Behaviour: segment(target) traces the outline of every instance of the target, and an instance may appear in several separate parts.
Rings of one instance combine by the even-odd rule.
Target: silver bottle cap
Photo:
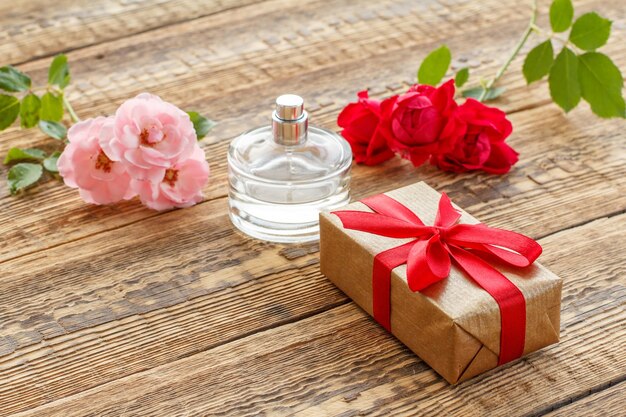
[[[304,108],[304,100],[299,96],[291,94],[280,95],[276,100],[276,105],[272,120],[272,129],[275,142],[287,146],[292,146],[301,143],[306,140],[308,125],[308,115]]]

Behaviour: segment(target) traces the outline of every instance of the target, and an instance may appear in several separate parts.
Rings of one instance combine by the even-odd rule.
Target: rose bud
[[[381,105],[383,133],[386,137],[389,148],[404,158],[409,160],[417,167],[427,160],[433,154],[445,150],[448,144],[440,140],[440,136],[452,111],[457,107],[454,97],[455,92],[454,81],[450,80],[437,88],[426,85],[414,85],[406,93],[384,100]]]

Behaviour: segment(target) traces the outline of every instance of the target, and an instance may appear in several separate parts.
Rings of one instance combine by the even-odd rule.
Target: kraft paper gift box
[[[562,280],[537,262],[525,267],[512,266],[495,259],[488,259],[488,264],[507,278],[522,294],[525,313],[502,313],[498,302],[460,267],[460,263],[453,261],[447,277],[418,291],[412,291],[407,282],[407,263],[391,269],[388,326],[394,335],[450,383],[454,384],[494,368],[503,363],[500,356],[502,320],[507,316],[507,320],[525,321],[517,332],[520,338],[517,358],[559,341]],[[355,202],[337,211],[320,213],[321,272],[370,315],[374,316],[373,291],[373,285],[374,257],[385,251],[412,242],[416,239],[388,237],[345,227],[337,212],[342,211],[374,212],[362,202]],[[424,183],[420,182],[385,194],[403,205],[418,216],[426,226],[434,224],[441,195]],[[458,224],[479,224],[478,220],[456,207],[461,214]],[[516,338],[510,335],[508,321],[504,327],[508,338]]]

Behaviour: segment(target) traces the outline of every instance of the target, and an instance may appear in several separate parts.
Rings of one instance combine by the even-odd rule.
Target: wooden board
[[[392,52],[381,49],[371,65],[385,70],[374,76],[355,58],[343,61],[324,56],[311,62],[312,75],[305,78],[298,71],[298,75],[276,75],[277,79],[266,81],[265,86],[268,92],[264,100],[258,100],[258,85],[241,89],[242,84],[249,85],[249,80],[241,76],[231,89],[222,92],[228,96],[215,97],[215,89],[206,87],[208,78],[215,78],[218,85],[226,89],[218,69],[223,62],[207,52],[213,61],[208,66],[196,64],[193,72],[187,71],[194,81],[187,81],[185,76],[157,70],[155,77],[134,76],[140,66],[128,59],[130,40],[121,39],[116,53],[106,55],[118,72],[109,77],[128,86],[120,91],[103,92],[102,88],[114,89],[105,83],[101,88],[88,83],[84,88],[107,96],[116,95],[117,100],[108,98],[102,112],[112,112],[123,98],[144,90],[154,91],[176,102],[167,86],[162,85],[162,78],[168,79],[175,87],[177,95],[184,94],[180,102],[207,99],[197,107],[220,120],[219,129],[204,144],[213,171],[213,181],[207,192],[209,198],[224,196],[226,180],[225,154],[228,140],[250,126],[248,123],[267,123],[272,98],[298,81],[298,88],[305,97],[311,97],[314,105],[311,119],[322,126],[334,128],[337,113],[343,104],[353,99],[356,89],[373,84],[380,95],[398,91],[413,75],[416,60],[405,56],[415,43],[432,47],[432,41],[421,37],[414,40],[408,37]],[[587,110],[579,109],[570,118],[573,124],[560,123],[565,119],[559,110],[550,105],[547,116],[543,110],[520,114],[519,119],[513,118],[518,130],[512,140],[514,146],[519,139],[529,142],[524,152],[539,155],[533,160],[530,154],[523,162],[535,164],[526,171],[517,171],[524,183],[519,186],[533,190],[555,185],[565,176],[594,175],[596,169],[611,171],[613,167],[594,154],[598,152],[613,152],[621,145],[620,122],[607,122],[617,130],[608,133],[603,126],[586,123]],[[93,209],[84,205],[72,190],[60,188],[54,182],[32,190],[38,203],[33,205],[31,199],[22,204],[0,198],[0,208],[7,211],[8,222],[0,226],[0,230],[9,241],[4,250],[0,249],[0,259],[11,258],[100,231],[121,226],[155,214],[136,204],[122,204],[112,208]],[[234,58],[252,54],[253,43],[250,34],[239,25],[233,26],[232,21],[250,13],[246,8],[225,12],[226,17],[210,16],[204,26],[196,29],[211,36],[220,33],[245,50],[228,49],[234,64],[241,68],[249,65]],[[408,164],[387,163],[382,169],[393,174],[387,183],[358,181],[381,169],[356,169],[354,189],[357,197],[413,182],[422,178]],[[328,51],[349,49],[357,40],[364,42],[370,39],[371,27],[357,19],[351,26],[340,25],[341,31],[328,23],[329,33],[322,40],[330,45]],[[546,85],[527,89],[518,72],[512,81],[514,85],[509,104],[503,103],[504,108],[512,111],[522,103],[525,108],[545,105]],[[438,17],[436,12],[418,7],[412,14],[402,8],[394,19],[384,20],[381,30],[406,25],[421,32],[427,30],[427,22]],[[136,53],[139,60],[147,60],[146,65],[168,53],[163,43],[152,34],[142,34],[140,42],[132,44],[133,51],[144,50],[144,54]],[[492,56],[503,56],[508,46],[491,42],[491,33],[500,33],[505,25],[491,29],[492,21],[476,22],[478,26],[485,25],[485,31],[472,32],[472,43],[491,45]],[[41,143],[42,135],[27,134],[17,131],[6,133],[7,140],[0,142],[0,152],[5,152],[11,146],[33,147]],[[455,8],[454,18],[459,23],[476,12],[473,6],[461,4]],[[256,47],[268,66],[276,59],[274,49],[264,43]],[[183,33],[167,27],[162,38],[187,39],[195,28],[187,28]],[[49,223],[37,223],[38,216],[18,216],[14,214],[25,210],[42,210],[48,215]],[[603,140],[589,144],[585,137],[598,134],[594,129],[603,129],[602,136],[612,136],[613,142],[607,149]],[[267,7],[253,6],[254,11],[269,24],[273,16],[267,11],[279,6],[273,3]],[[431,169],[426,172],[426,177],[432,185],[439,187],[445,174],[437,173]],[[98,52],[93,51],[85,57],[79,56],[72,66],[93,65],[82,63],[97,61]],[[317,19],[322,22],[336,17],[332,10],[315,10]],[[78,98],[78,112],[82,105],[98,112],[93,103],[94,97]],[[491,14],[501,13],[503,21],[510,10],[494,1]],[[509,181],[486,180],[489,188],[507,189]],[[295,21],[285,26],[286,36],[306,21]],[[469,37],[455,24],[458,42],[467,42]],[[446,175],[462,189],[467,188],[467,180]],[[476,187],[485,187],[485,176],[472,177]],[[475,199],[465,195],[463,200],[457,200],[469,209]],[[184,61],[177,59],[169,63],[176,68],[189,67]],[[107,79],[110,68],[106,67],[93,77]],[[581,154],[582,146],[571,144],[572,138],[592,148]],[[592,183],[605,185],[605,173],[600,173]],[[338,82],[356,87],[351,90],[333,88]],[[342,4],[338,16],[354,10],[348,5]],[[2,176],[0,180],[0,195],[8,193]],[[596,192],[587,181],[583,181],[586,192]],[[419,12],[427,20],[415,22],[414,15]],[[235,70],[232,66],[226,73],[231,80]],[[181,91],[176,83],[182,83],[190,89]],[[519,28],[508,28],[513,38]],[[346,32],[352,34],[351,40],[339,35]],[[544,140],[547,133],[553,138],[549,143]],[[495,190],[490,196],[509,192]],[[626,54],[622,53],[621,59],[626,65]],[[523,27],[524,22],[521,18],[518,26]],[[590,170],[588,164],[598,164]],[[616,211],[613,205],[607,213]],[[292,54],[297,46],[290,46]],[[621,176],[617,171],[609,175]],[[172,40],[170,48],[177,47]],[[522,96],[515,99],[516,91]],[[68,218],[81,220],[68,222]],[[617,190],[614,195],[624,195]],[[384,86],[396,87],[390,90]],[[179,55],[184,51],[176,50]]]
[[[372,321],[363,311],[350,302],[317,315],[242,338],[144,372],[140,372],[67,399],[55,405],[35,409],[32,415],[115,414],[192,414],[255,415],[262,412],[281,415],[369,414],[472,415],[511,415],[511,410],[520,415],[542,412],[548,406],[585,393],[592,387],[607,386],[623,377],[626,360],[623,347],[626,340],[626,329],[621,325],[626,318],[626,282],[614,269],[620,269],[619,248],[626,244],[626,215],[622,214],[558,233],[541,240],[547,254],[544,261],[565,278],[561,342],[513,363],[453,387],[449,385],[409,351]],[[141,344],[130,340],[120,341],[120,345],[141,349]],[[91,370],[99,374],[98,359],[94,358]],[[167,332],[172,320],[156,326]],[[584,261],[590,257],[597,259],[595,265],[586,265]],[[300,300],[309,299],[294,292],[291,297]],[[228,321],[230,310],[219,315]],[[99,356],[109,357],[114,353],[108,350]],[[607,242],[613,243],[613,250],[606,251]],[[163,334],[163,350],[167,351],[166,338]],[[606,234],[598,234],[597,229],[607,230]],[[66,380],[64,384],[73,385],[73,379]],[[209,329],[215,325],[204,323]]]
[[[573,415],[605,415],[618,416],[625,415],[626,393],[626,382],[622,381],[612,386],[589,395],[584,398],[577,401],[572,401],[553,412],[546,415],[554,417],[560,416],[565,417]]]
[[[252,125],[267,123],[273,97],[288,90],[304,95],[314,123],[334,130],[337,113],[362,88],[369,87],[373,96],[381,97],[402,91],[413,80],[418,60],[443,41],[453,49],[455,67],[470,65],[474,79],[494,73],[527,22],[528,6],[512,1],[319,0],[304,3],[295,0],[191,2],[187,1],[45,2],[37,0],[15,10],[8,1],[0,5],[0,53],[43,84],[52,54],[68,51],[73,80],[68,94],[81,117],[109,114],[125,99],[141,91],[151,91],[184,108],[198,110],[218,120],[218,126],[202,144],[213,169],[206,201],[192,208],[165,213],[151,212],[134,201],[107,207],[87,206],[73,191],[51,180],[30,190],[22,197],[8,196],[4,166],[0,172],[0,416],[20,411],[36,415],[124,415],[256,414],[351,415],[359,413],[491,415],[545,414],[588,415],[599,410],[618,410],[623,398],[617,389],[626,377],[624,317],[626,298],[623,257],[626,198],[626,146],[623,120],[596,120],[585,105],[566,116],[549,101],[546,83],[525,86],[517,59],[502,82],[510,89],[496,104],[508,112],[516,130],[509,142],[522,153],[520,162],[507,177],[442,173],[429,166],[416,170],[399,158],[378,167],[354,166],[352,187],[355,198],[423,180],[449,195],[472,214],[494,226],[515,229],[540,239],[545,248],[542,262],[566,279],[563,303],[563,343],[456,387],[449,387],[422,362],[386,334],[319,273],[317,245],[289,247],[253,241],[234,231],[227,220],[225,154],[229,140]],[[626,13],[619,0],[583,0],[575,2],[577,12],[596,10],[614,20],[612,37],[606,50],[623,69],[626,64]],[[54,148],[54,142],[35,132],[13,128],[0,134],[0,155],[13,146]],[[547,4],[541,9],[545,27]]]
[[[217,13],[255,3],[255,0],[215,0],[208,2],[199,2],[192,0],[162,1],[90,0],[57,0],[52,7],[47,1],[33,0],[19,3],[19,8],[14,2],[6,1],[0,3],[0,37],[3,41],[0,45],[0,53],[5,61],[13,63],[21,63],[43,56],[47,57],[56,53],[79,49],[90,45],[99,44],[183,22],[187,22]]]

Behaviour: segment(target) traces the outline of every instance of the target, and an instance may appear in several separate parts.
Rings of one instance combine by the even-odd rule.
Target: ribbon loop
[[[522,356],[524,350],[526,321],[525,299],[518,288],[479,255],[484,254],[495,257],[512,266],[523,267],[532,264],[541,253],[541,246],[532,239],[517,233],[480,224],[457,224],[462,214],[453,207],[449,198],[443,193],[440,200],[434,226],[426,226],[416,214],[396,200],[383,194],[370,197],[362,200],[374,213],[355,211],[335,211],[345,228],[393,238],[415,238],[413,240],[375,255],[373,270],[373,316],[386,330],[391,331],[391,271],[402,264],[407,264],[407,284],[412,291],[420,291],[449,276],[452,260],[475,282],[495,299],[500,310],[501,328],[499,365]]]
[[[401,220],[405,221],[412,224],[422,226],[424,225],[417,215],[405,206],[394,199],[384,194],[378,194],[361,200],[361,202],[371,208],[374,212]]]
[[[344,211],[340,212],[334,212],[335,214],[340,213],[343,226],[348,229],[357,230],[383,236],[395,238],[409,238],[426,235],[431,232],[432,228],[407,222],[401,219],[395,218],[380,214],[356,211]]]
[[[519,267],[524,267],[533,263],[542,252],[542,248],[537,242],[530,238],[515,232],[491,227],[481,224],[476,225],[462,224],[457,224],[447,230],[446,235],[448,242],[457,246],[489,252],[508,264]]]
[[[453,225],[460,219],[461,213],[453,207],[451,202],[448,196],[444,193],[442,193],[434,225],[438,227],[449,227]]]

